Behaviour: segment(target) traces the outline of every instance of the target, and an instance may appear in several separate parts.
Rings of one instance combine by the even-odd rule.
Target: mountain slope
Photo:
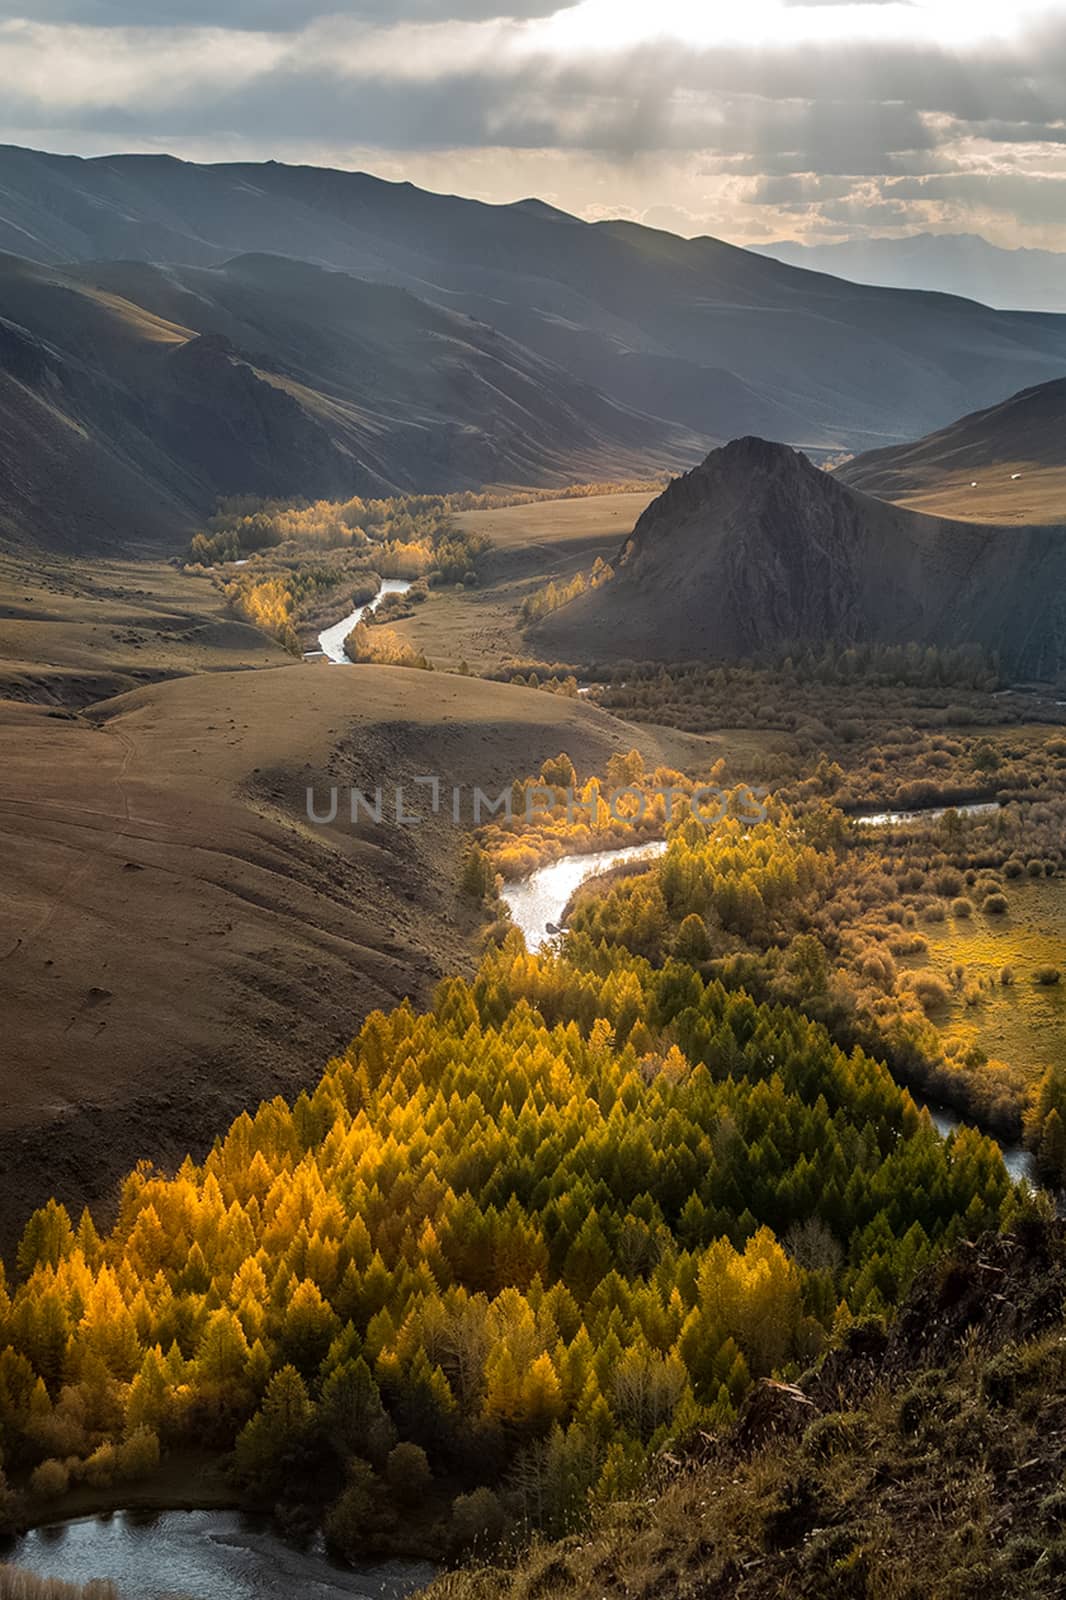
[[[782,241],[755,247],[758,253],[794,266],[837,275],[857,282],[906,289],[962,294],[996,308],[1051,312],[1066,312],[1066,256],[1055,251],[999,248],[976,234],[938,235],[923,233],[901,238],[882,237],[848,240],[833,244],[803,244],[796,241]]]
[[[1023,391],[995,406],[968,415],[948,427],[910,444],[866,453],[846,463],[835,474],[844,482],[869,494],[923,511],[1000,523],[1066,523],[1066,378]]]
[[[212,269],[167,269],[123,263],[64,272],[8,256],[0,261],[0,538],[78,551],[113,546],[174,546],[223,496],[243,493],[291,498],[475,487],[494,481],[549,482],[660,467],[697,452],[682,431],[622,409],[544,360],[483,325],[397,290],[278,258],[250,258]]]
[[[998,652],[1015,671],[1052,676],[1066,660],[1066,612],[1060,595],[1066,580],[1066,530],[1059,528],[1004,529],[966,524],[918,515],[857,493],[785,446],[744,438],[711,453],[703,464],[675,482],[645,511],[616,561],[614,578],[551,614],[534,632],[541,653],[559,660],[732,658],[778,652],[782,647],[871,641],[949,646],[972,642]]]
[[[475,317],[623,405],[634,405],[707,438],[758,430],[813,448],[862,450],[940,427],[975,400],[989,403],[1012,389],[1058,376],[1066,359],[1066,319],[998,313],[957,299],[869,288],[803,272],[710,238],[686,240],[625,222],[589,224],[536,203],[494,207],[352,173],[266,163],[199,166],[164,157],[126,156],[84,160],[0,148],[0,245],[51,264],[119,258],[210,266],[249,252],[295,256],[400,287]]]
[[[527,1551],[513,1571],[502,1566],[445,1575],[426,1591],[426,1600],[593,1600],[616,1595],[642,1600],[908,1600],[1060,1600],[1066,1575],[1063,1480],[1066,1462],[1063,1289],[1066,1284],[1066,1247],[1061,1224],[1026,1221],[1005,1236],[989,1233],[921,1273],[888,1329],[877,1318],[854,1321],[817,1366],[795,1384],[757,1382],[733,1427],[694,1432],[665,1450],[653,1479],[576,1535]]]

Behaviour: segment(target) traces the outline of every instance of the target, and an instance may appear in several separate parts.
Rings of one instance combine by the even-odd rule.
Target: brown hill
[[[0,1254],[32,1208],[54,1192],[75,1210],[87,1199],[107,1209],[113,1181],[142,1157],[177,1163],[190,1148],[202,1152],[242,1108],[313,1083],[330,1053],[346,1045],[369,1010],[412,996],[422,1005],[441,974],[470,967],[480,922],[457,892],[473,784],[493,794],[565,747],[587,773],[638,741],[650,762],[676,765],[691,740],[630,727],[591,705],[479,679],[374,666],[348,670],[290,662],[273,670],[203,672],[134,690],[70,717],[42,705],[0,702],[0,820],[6,843],[0,922],[0,1172]],[[421,792],[411,780],[427,772],[464,791],[463,828],[445,812],[414,827],[397,825],[387,803],[382,824],[350,826],[347,790],[406,785],[410,810]],[[305,813],[308,786],[325,808],[331,784],[341,789],[336,823],[311,827]],[[127,610],[102,594],[88,607],[102,626]]]
[[[612,472],[652,471],[695,451],[683,432],[627,411],[487,326],[394,289],[294,261],[256,256],[211,269],[166,269],[123,263],[66,272],[7,255],[0,263],[0,542],[33,542],[66,551],[175,547],[222,496],[240,494],[309,498],[479,487],[487,481],[564,482]]]
[[[615,562],[615,577],[548,616],[535,631],[540,654],[565,660],[628,659],[726,659],[777,653],[785,648],[872,641],[947,646],[974,643],[999,654],[1015,671],[1050,676],[1066,661],[1066,617],[1060,597],[1066,577],[1066,528],[992,528],[918,515],[856,492],[787,447],[747,437],[712,452],[700,466],[676,481],[645,511]]]
[[[1066,523],[1066,378],[1022,391],[994,406],[973,413],[916,442],[869,452],[846,463],[837,474],[843,482],[886,500],[941,515],[1000,523]]]

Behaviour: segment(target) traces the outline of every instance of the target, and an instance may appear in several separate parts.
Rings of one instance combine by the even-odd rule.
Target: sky
[[[0,141],[77,154],[154,150],[203,161],[270,159],[348,167],[497,202],[535,196],[589,219],[622,216],[687,235],[707,233],[749,244],[790,237],[816,243],[873,233],[976,232],[998,244],[1066,249],[1066,0],[684,0],[400,0],[0,0]]]

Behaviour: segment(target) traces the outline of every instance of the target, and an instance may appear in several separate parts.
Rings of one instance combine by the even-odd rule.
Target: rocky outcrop
[[[856,492],[787,446],[745,437],[711,453],[701,465],[675,482],[644,512],[615,563],[615,577],[549,616],[536,631],[541,655],[569,661],[620,659],[678,661],[777,656],[789,649],[874,642],[950,646],[972,643],[999,655],[1014,672],[1053,677],[1066,659],[1066,611],[1059,597],[1066,582],[1066,530],[1054,527],[1002,528],[921,516]]]

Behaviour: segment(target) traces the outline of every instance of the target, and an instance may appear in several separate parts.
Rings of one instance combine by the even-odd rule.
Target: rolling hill
[[[839,467],[837,476],[852,487],[915,509],[946,516],[999,523],[1066,523],[1066,378],[1020,392],[998,405],[979,411],[911,444],[866,453]]]
[[[119,260],[217,269],[238,256],[286,255],[408,290],[422,301],[473,318],[534,358],[610,399],[705,441],[756,432],[820,451],[862,450],[915,436],[945,424],[972,403],[991,403],[1012,390],[1059,376],[1066,361],[1066,319],[998,312],[955,298],[866,287],[803,271],[711,238],[689,240],[622,221],[590,224],[535,201],[495,207],[357,173],[268,163],[202,166],[160,156],[119,156],[86,160],[3,146],[0,150],[0,247],[55,267]]]
[[[663,466],[696,453],[684,430],[629,412],[485,325],[392,288],[280,257],[243,258],[209,269],[120,264],[66,272],[9,256],[0,258],[0,539],[72,551],[175,548],[224,495],[244,494],[297,498],[477,487],[489,481],[563,482]]]
[[[671,484],[640,518],[616,560],[614,578],[550,614],[533,633],[543,655],[563,660],[656,659],[727,659],[778,653],[785,647],[873,641],[948,646],[973,642],[998,653],[1014,672],[1052,677],[1066,661],[1066,528],[1002,528],[948,521],[897,508],[850,488],[786,446],[748,438],[712,452],[701,466]]]

